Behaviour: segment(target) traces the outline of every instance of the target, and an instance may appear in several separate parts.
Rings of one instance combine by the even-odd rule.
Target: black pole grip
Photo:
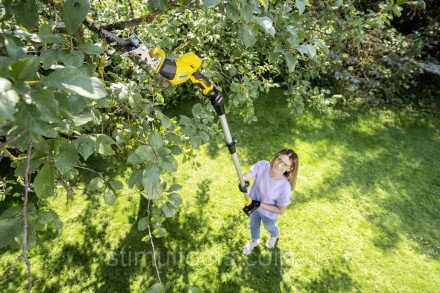
[[[222,93],[215,87],[205,96],[210,100],[210,101],[216,112],[218,116],[226,114],[225,113],[224,104],[224,97]]]
[[[211,87],[211,83],[198,69],[193,75],[196,80],[198,81],[197,84],[200,88],[202,91],[210,87]]]
[[[226,114],[225,113],[224,104],[224,97],[222,93],[214,86],[212,84],[198,69],[193,75],[193,76],[202,92],[210,101],[216,112],[218,116]],[[213,88],[206,93],[206,90],[210,88],[211,87]],[[191,79],[188,80],[191,81]]]

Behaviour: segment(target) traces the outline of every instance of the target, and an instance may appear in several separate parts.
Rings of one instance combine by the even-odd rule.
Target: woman
[[[260,205],[257,211],[250,215],[250,227],[252,239],[244,246],[243,251],[244,255],[249,255],[255,247],[259,245],[260,231],[260,225],[262,221],[265,228],[269,232],[271,236],[266,243],[266,247],[273,249],[279,234],[279,230],[277,223],[280,214],[283,214],[290,203],[290,196],[295,187],[298,167],[298,156],[292,149],[283,149],[276,154],[270,162],[263,160],[256,163],[252,166],[248,172],[243,175],[244,180],[247,181],[254,177],[254,181],[250,190],[249,195],[253,201],[259,201]]]

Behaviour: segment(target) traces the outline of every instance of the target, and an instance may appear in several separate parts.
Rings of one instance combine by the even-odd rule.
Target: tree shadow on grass
[[[322,267],[318,273],[317,276],[307,281],[304,281],[299,279],[295,280],[294,284],[291,284],[292,287],[302,291],[311,292],[320,292],[324,293],[331,292],[360,292],[362,291],[359,285],[355,282],[351,276],[351,272],[350,263],[341,257],[331,260],[328,265]]]
[[[402,237],[409,237],[418,243],[418,250],[423,254],[439,259],[440,255],[440,213],[439,209],[440,199],[436,195],[440,194],[439,181],[440,173],[438,169],[440,162],[440,139],[434,137],[437,131],[426,124],[424,127],[388,127],[376,130],[372,136],[364,136],[363,140],[365,145],[371,145],[364,152],[374,147],[370,141],[381,141],[380,147],[376,145],[375,156],[367,161],[357,160],[353,165],[353,160],[345,159],[341,163],[342,171],[336,179],[342,182],[342,178],[351,179],[351,185],[357,186],[360,192],[355,198],[372,203],[372,207],[366,210],[366,218],[377,227],[377,234],[373,239],[373,243],[383,250],[388,251],[396,247]],[[361,171],[367,166],[368,171]],[[370,184],[364,184],[366,179]]]
[[[103,194],[99,192],[88,193],[86,188],[83,195],[87,200],[81,199],[79,190],[71,190],[75,197],[70,196],[67,210],[73,212],[73,216],[67,213],[62,233],[69,233],[69,225],[74,225],[75,234],[58,239],[55,231],[47,231],[41,235],[47,240],[39,241],[36,254],[43,256],[49,256],[42,265],[42,270],[58,276],[56,282],[49,280],[38,281],[38,275],[36,276],[34,284],[36,290],[43,292],[59,292],[67,290],[71,292],[131,292],[132,279],[137,276],[146,276],[141,278],[145,282],[151,282],[157,279],[152,262],[151,246],[140,239],[147,233],[138,231],[137,226],[138,220],[147,215],[147,200],[139,194],[131,196],[140,201],[132,203],[132,207],[139,206],[136,214],[128,210],[131,204],[122,204],[122,208],[132,215],[128,217],[129,229],[124,237],[113,238],[119,245],[112,244],[109,235],[120,234],[115,230],[113,221],[118,221],[112,212],[113,207],[103,204]],[[111,178],[115,178],[121,174],[116,163],[111,168],[102,171],[97,165],[95,171],[101,171]],[[88,183],[96,174],[92,172],[81,170],[76,182],[83,182]],[[127,195],[122,195],[117,201],[127,200]],[[127,230],[126,226],[120,226],[122,230]],[[80,284],[77,280],[84,280]]]
[[[382,125],[364,126],[361,121],[353,121],[349,123],[332,119],[314,124],[314,131],[304,131],[303,127],[309,129],[310,125],[300,125],[297,138],[323,147],[315,149],[313,155],[316,160],[326,162],[331,166],[335,166],[336,172],[323,172],[321,183],[308,194],[299,194],[296,204],[304,204],[319,199],[330,201],[344,201],[342,191],[355,190],[350,196],[362,210],[365,218],[374,226],[375,236],[371,239],[375,245],[385,251],[391,251],[396,248],[402,237],[410,238],[418,243],[417,250],[436,259],[440,258],[440,209],[440,198],[436,195],[440,194],[440,172],[438,168],[440,164],[440,138],[438,121],[419,121],[408,117],[406,123],[400,122],[395,124],[389,123]]]
[[[164,278],[169,284],[171,292],[183,292],[194,286],[198,286],[190,278],[191,275],[205,265],[214,263],[216,260],[214,255],[210,255],[209,251],[203,251],[213,244],[213,240],[210,236],[211,232],[206,223],[212,215],[205,213],[205,207],[209,204],[210,198],[210,189],[211,179],[201,180],[197,187],[195,203],[189,203],[190,207],[181,207],[173,218],[168,219],[164,225],[173,241],[169,241],[157,242],[159,255],[159,259],[164,260],[160,264],[160,270],[162,271]],[[182,288],[175,284],[178,279],[180,284],[184,284],[188,287]],[[206,270],[206,279],[210,280],[210,272]]]
[[[256,292],[281,292],[281,252],[277,245],[271,251],[264,246],[264,241],[254,249],[251,255],[247,256],[243,255],[242,250],[249,238],[237,237],[237,225],[242,224],[249,225],[249,218],[239,211],[239,214],[229,215],[230,220],[223,224],[218,230],[223,232],[216,235],[214,237],[216,243],[222,243],[223,253],[219,259],[215,278],[220,280],[217,292],[241,292],[243,288],[251,289]]]

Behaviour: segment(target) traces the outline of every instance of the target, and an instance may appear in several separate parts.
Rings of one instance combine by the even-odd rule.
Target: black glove
[[[239,190],[244,193],[247,193],[247,189],[250,185],[250,182],[249,181],[245,181],[245,186],[241,186],[239,182],[238,186]]]
[[[260,201],[252,200],[252,203],[249,205],[247,205],[242,209],[245,214],[249,216],[259,208],[261,203]]]

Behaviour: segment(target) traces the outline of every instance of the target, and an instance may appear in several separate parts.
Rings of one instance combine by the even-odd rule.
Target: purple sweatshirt
[[[286,177],[279,179],[273,179],[270,175],[270,162],[263,160],[256,163],[251,167],[250,172],[255,179],[250,190],[249,195],[253,200],[257,200],[266,204],[278,206],[287,206],[291,203],[290,198],[291,192],[291,186]],[[273,220],[278,220],[279,215],[261,208],[257,212]]]

